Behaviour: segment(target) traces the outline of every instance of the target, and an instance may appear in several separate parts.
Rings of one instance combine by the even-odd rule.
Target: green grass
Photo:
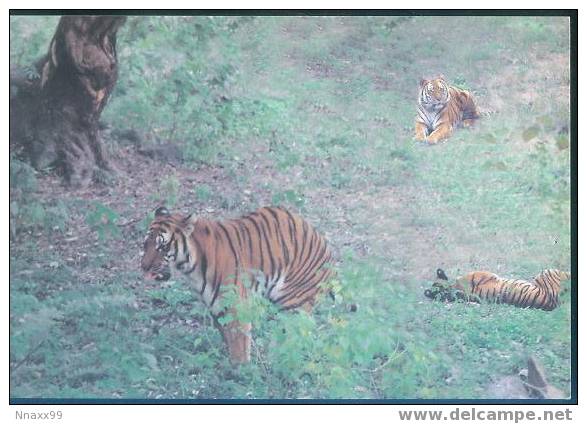
[[[227,361],[219,334],[214,329],[205,311],[184,284],[172,281],[162,290],[149,290],[103,281],[80,285],[66,266],[11,278],[11,362],[16,363],[11,380],[13,396],[27,397],[252,398],[488,398],[483,388],[496,376],[514,374],[523,367],[529,354],[539,357],[548,370],[551,383],[565,388],[568,383],[568,358],[570,347],[568,332],[570,317],[568,295],[564,299],[563,307],[546,316],[544,312],[501,305],[444,304],[424,301],[420,293],[405,285],[385,279],[374,264],[346,257],[346,265],[341,271],[341,286],[336,303],[325,299],[313,316],[302,313],[277,313],[262,303],[253,312],[256,328],[252,363],[235,371]],[[350,313],[349,304],[357,305],[358,311]]]
[[[440,265],[452,276],[475,269],[487,269],[508,277],[529,277],[548,267],[570,269],[570,172],[568,83],[568,19],[541,17],[234,17],[132,17],[119,32],[120,79],[103,117],[113,128],[140,130],[145,143],[179,145],[188,169],[209,166],[226,174],[227,186],[220,189],[211,182],[185,185],[181,173],[158,176],[147,203],[165,202],[180,209],[195,202],[201,210],[214,205],[220,215],[270,202],[299,210],[328,235],[340,257],[337,301],[324,298],[314,314],[277,313],[262,302],[251,306],[256,325],[252,364],[234,370],[227,361],[221,338],[187,284],[182,279],[154,289],[139,285],[138,252],[145,221],[123,230],[130,247],[123,250],[113,222],[135,211],[78,199],[39,200],[35,173],[20,162],[11,159],[11,175],[20,176],[11,188],[11,225],[28,234],[11,247],[11,397],[181,398],[488,398],[488,384],[525,368],[528,355],[536,356],[548,373],[549,382],[570,394],[570,294],[564,294],[562,307],[550,313],[492,304],[479,305],[430,303],[421,295]],[[474,93],[484,114],[476,128],[458,130],[449,141],[432,147],[412,141],[418,80],[439,73]],[[54,29],[47,18],[12,17],[11,22],[11,59],[24,64],[43,51]],[[72,265],[54,249],[37,248],[37,243],[52,243],[51,230],[62,234],[81,223],[91,228],[83,236],[103,239],[84,263]],[[134,264],[115,273],[103,271],[115,259]],[[93,219],[84,211],[93,204]]]

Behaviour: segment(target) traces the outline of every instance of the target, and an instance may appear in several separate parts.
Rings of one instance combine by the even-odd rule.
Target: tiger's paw
[[[432,287],[424,291],[424,296],[433,300],[438,301],[445,302],[466,301],[468,300],[466,294],[461,290],[457,288],[453,287],[449,284],[444,284],[439,282],[435,282]]]
[[[438,143],[437,142],[437,140],[431,139],[430,136],[422,135],[417,135],[413,137],[414,142],[415,141],[421,143],[424,145],[429,145]]]

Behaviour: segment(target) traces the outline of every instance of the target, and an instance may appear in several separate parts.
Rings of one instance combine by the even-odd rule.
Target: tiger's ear
[[[171,214],[165,206],[160,206],[162,207],[158,207],[155,211],[155,217],[168,216]]]
[[[186,219],[185,217],[185,225],[186,223],[185,231],[189,234],[193,232],[198,219],[197,215],[195,213],[191,213]]]
[[[420,80],[420,87],[424,87],[424,86],[428,81],[426,79],[422,77]]]
[[[444,270],[440,268],[438,268],[436,272],[437,276],[437,278],[443,280],[448,281],[448,278]]]
[[[439,74],[436,78],[436,79],[440,79],[441,80],[446,81],[446,79],[444,75],[443,74]]]

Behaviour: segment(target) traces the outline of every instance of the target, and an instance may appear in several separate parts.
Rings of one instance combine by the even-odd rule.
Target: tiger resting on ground
[[[457,299],[478,302],[483,300],[509,304],[524,308],[535,308],[550,311],[559,306],[559,296],[561,289],[561,281],[571,279],[571,273],[553,269],[547,269],[538,274],[532,281],[502,278],[493,273],[485,271],[474,271],[458,278],[454,284],[439,282],[433,284],[432,289],[425,290],[425,296],[435,299],[453,301]],[[448,280],[443,270],[437,269],[437,279],[444,281]]]
[[[310,313],[322,284],[333,276],[331,253],[324,238],[306,221],[300,216],[278,207],[265,207],[241,218],[222,221],[213,221],[198,217],[194,214],[185,217],[178,214],[171,214],[165,207],[157,208],[145,239],[141,265],[145,279],[168,280],[171,276],[171,268],[191,278],[195,289],[212,314],[216,327],[222,332],[232,363],[241,363],[250,361],[251,324],[234,320],[222,326],[217,319],[228,314],[235,314],[234,308],[227,309],[221,305],[223,289],[231,286],[236,289],[240,298],[245,300],[252,292],[258,292],[283,309],[303,308]]]
[[[470,92],[449,85],[442,76],[429,80],[421,79],[418,101],[418,113],[415,126],[415,139],[433,144],[451,136],[455,128],[459,125],[466,127],[470,126],[480,115]]]

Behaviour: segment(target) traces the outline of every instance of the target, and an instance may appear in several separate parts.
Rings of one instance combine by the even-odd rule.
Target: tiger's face
[[[141,260],[141,267],[143,271],[143,277],[147,280],[151,280],[166,281],[170,279],[171,275],[170,262],[174,255],[171,244],[167,238],[166,233],[158,231],[152,228],[149,231],[145,239],[143,249],[143,254]]]
[[[449,87],[442,77],[440,77],[430,80],[421,80],[421,97],[420,99],[422,104],[434,109],[441,108],[449,101]]]
[[[175,214],[171,215],[166,208],[160,207],[155,212],[155,217],[150,226],[144,241],[143,251],[141,259],[141,266],[145,279],[150,280],[167,281],[171,276],[171,267],[185,274],[193,272],[198,262],[198,251],[190,242],[198,218],[194,213],[185,218]]]
[[[177,243],[173,243],[173,227],[169,225],[162,225],[170,215],[166,208],[158,208],[155,213],[155,218],[150,226],[144,241],[143,250],[141,261],[141,267],[143,271],[143,277],[147,280],[168,281],[171,276],[171,269],[170,264],[177,258],[176,249]]]

